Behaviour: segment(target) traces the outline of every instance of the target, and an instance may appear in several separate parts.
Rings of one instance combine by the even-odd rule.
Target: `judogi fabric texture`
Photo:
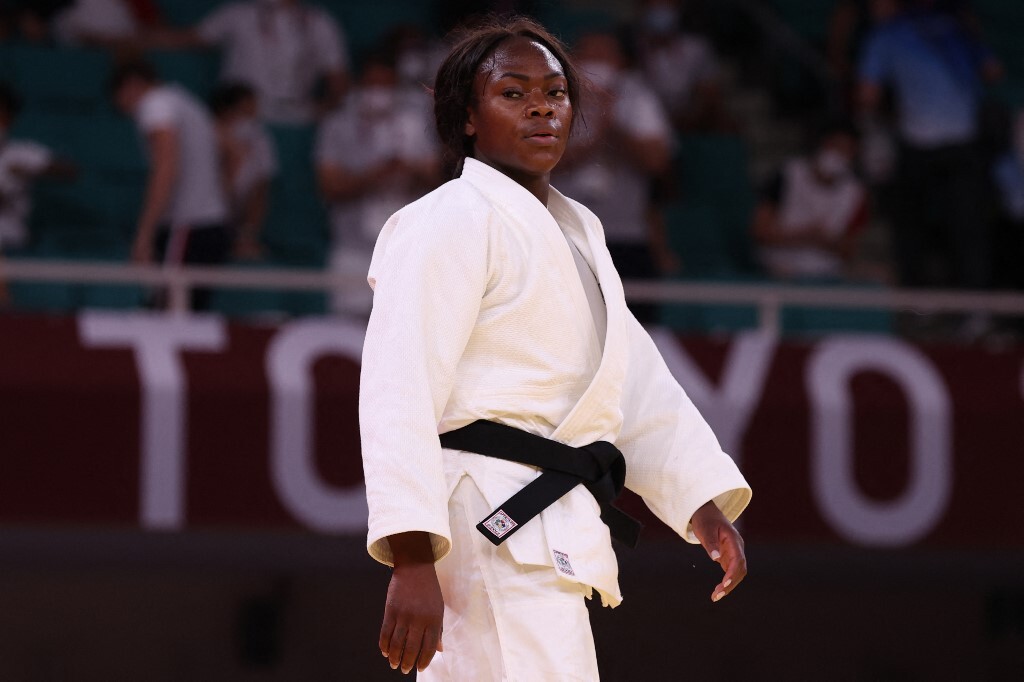
[[[419,682],[592,682],[599,679],[595,646],[584,596],[588,590],[584,585],[563,580],[557,572],[546,566],[521,565],[512,560],[507,547],[492,545],[474,526],[492,509],[470,477],[462,477],[449,501],[452,551],[436,565],[445,605],[443,640],[445,652],[438,652],[425,671],[416,675]]]
[[[387,536],[408,531],[429,532],[437,560],[448,554],[452,543],[448,499],[464,476],[470,477],[492,510],[540,474],[536,468],[441,447],[437,435],[481,419],[493,420],[577,447],[599,440],[613,442],[627,460],[626,486],[642,496],[655,513],[689,542],[697,542],[688,522],[697,508],[712,498],[730,520],[738,517],[751,497],[748,485],[664,363],[650,337],[627,310],[620,281],[608,254],[599,220],[583,206],[552,189],[547,208],[519,184],[482,163],[467,158],[462,176],[398,211],[384,226],[374,252],[368,277],[375,294],[363,354],[360,399],[362,449],[369,510],[368,550],[377,561],[393,563]],[[598,589],[606,606],[620,603],[616,559],[596,500],[579,485],[503,543],[513,561],[524,566],[552,566],[562,580]],[[607,306],[607,329],[602,347],[567,236],[594,271]]]

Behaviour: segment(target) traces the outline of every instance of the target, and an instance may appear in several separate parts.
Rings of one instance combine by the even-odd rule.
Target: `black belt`
[[[612,537],[632,548],[636,546],[642,525],[611,504],[624,487],[626,465],[622,453],[609,442],[601,441],[577,448],[505,425],[489,421],[479,420],[461,428],[440,435],[440,443],[445,448],[461,450],[539,467],[544,471],[476,526],[494,545],[499,545],[527,522],[579,484],[583,484],[599,504],[601,520],[609,527]]]

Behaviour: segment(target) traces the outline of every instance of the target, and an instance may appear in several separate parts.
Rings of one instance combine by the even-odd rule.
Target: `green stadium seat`
[[[155,0],[157,5],[165,21],[171,25],[181,27],[192,26],[197,23],[211,11],[219,6],[224,4],[224,0]]]
[[[433,0],[390,0],[386,2],[360,2],[352,0],[320,0],[317,4],[327,10],[338,22],[345,36],[351,56],[357,57],[377,44],[381,38],[398,25],[411,24],[422,28],[429,33],[434,31],[437,14],[437,2]]]
[[[207,100],[218,79],[220,57],[216,52],[207,50],[187,50],[165,51],[148,51],[147,58],[153,65],[162,80],[169,83],[176,83],[186,88],[203,101]]]
[[[749,232],[755,200],[755,196],[748,169],[748,156],[745,142],[737,136],[723,135],[688,135],[680,138],[674,164],[679,200],[665,207],[665,217],[670,245],[687,267],[687,277],[698,277],[732,275],[749,275],[757,272]]]
[[[313,149],[316,131],[314,126],[297,127],[271,126],[270,131],[278,154],[279,171],[272,184],[269,211],[263,239],[275,259],[297,266],[322,267],[328,246],[328,233],[326,212],[318,194],[313,161]]]
[[[90,114],[109,108],[107,101],[107,83],[110,71],[110,58],[107,53],[99,50],[63,48],[16,44],[3,47],[1,61],[8,61],[12,85],[23,98],[28,106],[60,113]]]

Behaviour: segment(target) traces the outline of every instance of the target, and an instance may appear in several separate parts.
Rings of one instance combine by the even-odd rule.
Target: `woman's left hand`
[[[695,512],[691,520],[691,524],[694,532],[712,560],[720,564],[725,573],[723,580],[715,587],[711,599],[716,602],[734,590],[747,574],[747,564],[744,549],[744,541],[735,528],[713,502],[709,501]]]

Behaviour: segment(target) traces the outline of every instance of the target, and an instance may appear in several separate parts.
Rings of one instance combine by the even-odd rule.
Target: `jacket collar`
[[[515,222],[543,230],[548,234],[552,248],[564,249],[567,272],[578,278],[575,264],[561,233],[562,229],[572,239],[584,258],[593,269],[604,297],[607,311],[607,326],[601,363],[588,389],[552,435],[556,440],[572,444],[580,435],[601,427],[593,421],[607,412],[601,404],[609,400],[617,402],[625,374],[627,350],[627,318],[630,314],[625,304],[621,283],[606,246],[599,220],[591,213],[552,187],[546,207],[524,187],[499,171],[473,158],[466,158],[461,176],[491,201],[499,210],[510,215]],[[580,284],[580,305],[590,313]]]

